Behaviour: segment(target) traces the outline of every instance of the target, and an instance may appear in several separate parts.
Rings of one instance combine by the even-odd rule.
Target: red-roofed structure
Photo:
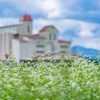
[[[22,42],[29,42],[21,38],[12,38],[15,40]]]
[[[58,41],[61,43],[71,43],[69,41],[61,40]]]
[[[23,15],[20,19],[20,21],[32,21],[32,19],[30,15]]]
[[[48,51],[52,52],[50,54],[52,57],[53,58],[60,54],[60,53],[64,53],[66,52],[70,54],[71,55],[75,55],[75,53],[71,53],[70,48],[71,42],[63,40],[58,40],[58,33],[59,31],[54,27],[56,26],[50,25],[44,26],[39,32],[38,34],[33,35],[32,33],[33,28],[33,24],[31,16],[27,14],[24,14],[20,19],[20,23],[17,25],[4,26],[0,27],[0,50],[1,48],[0,56],[2,60],[6,60],[5,56],[4,56],[7,52],[10,56],[11,54],[11,48],[13,51],[13,53],[16,58],[16,62],[20,63],[20,59],[23,59],[23,57],[30,58],[30,54],[31,56],[32,52],[35,58],[41,56],[42,54],[46,54],[44,56],[45,60],[50,56],[48,55],[47,52]]]
[[[43,39],[47,39],[37,34],[35,35],[23,35],[23,37],[34,38]]]
[[[45,31],[52,26],[50,25],[51,26],[46,26],[40,30],[40,32],[44,32]]]

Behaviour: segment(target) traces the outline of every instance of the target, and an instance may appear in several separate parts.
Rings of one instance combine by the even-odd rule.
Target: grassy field
[[[13,66],[8,67],[5,63],[1,61],[0,64],[0,100],[100,100],[100,64],[95,64],[95,63],[83,58],[75,58],[74,61],[69,63],[64,61],[64,59],[62,59],[59,63],[55,61],[50,60],[50,63],[45,63],[43,59],[39,57],[39,61],[37,63],[33,62],[29,62],[25,63],[17,64],[14,57],[12,57],[14,61],[15,62],[9,62],[9,60],[8,59],[8,63]],[[71,67],[68,66],[71,65]]]

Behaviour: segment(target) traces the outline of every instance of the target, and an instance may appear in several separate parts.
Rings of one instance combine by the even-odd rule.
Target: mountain
[[[88,56],[89,54],[89,57],[84,57],[86,58],[90,58],[92,61],[91,55],[94,55],[94,57],[97,61],[97,58],[95,57],[97,57],[99,52],[100,52],[99,50],[89,48],[89,49],[84,47],[78,46],[73,46],[71,49],[72,52],[77,52],[75,53],[82,52],[83,52],[83,55],[87,55]],[[93,54],[90,52],[93,51]]]

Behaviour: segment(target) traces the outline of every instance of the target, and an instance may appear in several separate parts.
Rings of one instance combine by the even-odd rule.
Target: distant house
[[[11,50],[12,48],[15,58],[16,56],[16,61],[19,63],[23,58],[23,57],[27,58],[31,58],[31,53],[32,55],[32,52],[35,57],[39,56],[43,54],[47,54],[48,50],[51,53],[68,52],[70,55],[71,51],[70,53],[70,47],[71,43],[68,41],[62,40],[58,40],[58,30],[52,25],[46,26],[41,29],[38,34],[32,35],[32,19],[30,15],[23,15],[20,19],[20,23],[19,25],[15,25],[0,27],[0,56],[2,60],[6,60],[5,55],[7,52],[10,56],[11,54]]]

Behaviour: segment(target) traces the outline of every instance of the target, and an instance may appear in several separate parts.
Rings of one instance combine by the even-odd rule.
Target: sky
[[[81,46],[87,48],[91,48],[95,49],[100,50],[100,0],[0,0],[0,26],[12,25],[19,24],[19,19],[20,19],[22,15],[27,14],[31,16],[33,20],[33,34],[37,34],[44,26],[50,25],[54,25],[58,31],[59,37],[59,39],[62,39],[67,41],[71,41],[71,47],[76,46]]]

